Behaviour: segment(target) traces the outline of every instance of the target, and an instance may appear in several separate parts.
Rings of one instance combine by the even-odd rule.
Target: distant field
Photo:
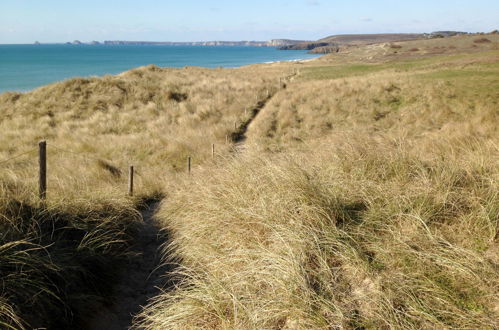
[[[160,200],[157,218],[169,240],[161,253],[172,271],[163,275],[176,286],[164,288],[133,321],[134,329],[255,329],[474,328],[493,329],[499,327],[499,258],[499,134],[499,36],[491,34],[349,46],[336,53],[308,62],[280,63],[225,69],[141,67],[117,76],[71,80],[42,87],[29,93],[0,94],[0,162],[22,153],[28,154],[0,166],[0,280],[0,328],[80,327],[112,300],[114,293],[107,291],[141,256],[129,254],[142,224],[140,208]],[[38,201],[36,143],[43,138],[49,141],[49,190],[46,205]],[[136,195],[126,196],[127,165],[137,166]],[[187,175],[187,156],[193,156],[192,173]]]
[[[340,35],[330,36],[317,41],[322,42],[337,43],[341,45],[356,45],[371,44],[389,42],[400,41],[404,41],[416,39],[420,39],[424,38],[424,34],[354,34],[350,35]]]

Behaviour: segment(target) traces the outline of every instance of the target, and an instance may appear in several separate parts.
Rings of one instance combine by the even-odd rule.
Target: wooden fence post
[[[190,155],[188,158],[188,173],[190,176],[191,172],[191,163],[192,159]]]
[[[212,144],[212,159],[216,158],[215,157],[215,144]]]
[[[41,200],[45,200],[46,199],[47,189],[47,172],[46,174],[47,169],[46,146],[47,145],[45,140],[39,142],[39,196]]]
[[[135,166],[131,165],[129,167],[129,175],[128,188],[128,192],[129,196],[133,196],[134,184],[134,167]]]
[[[234,131],[237,131],[237,121],[235,121],[234,124]]]

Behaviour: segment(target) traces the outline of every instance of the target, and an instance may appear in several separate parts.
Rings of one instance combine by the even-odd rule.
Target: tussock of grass
[[[148,328],[275,328],[373,327],[418,328],[424,327],[491,328],[497,326],[497,292],[497,265],[487,252],[497,244],[499,186],[489,175],[497,172],[496,147],[493,143],[465,138],[455,141],[427,138],[424,144],[398,142],[385,138],[340,136],[318,146],[319,153],[295,153],[285,156],[250,156],[243,161],[236,160],[227,168],[188,181],[164,203],[160,216],[175,237],[169,251],[184,265],[178,274],[185,277],[185,283],[176,290],[157,298],[144,313],[142,325]],[[447,148],[451,142],[460,152]]]
[[[159,216],[173,241],[164,251],[165,260],[181,264],[173,274],[164,274],[178,279],[178,287],[154,299],[137,320],[136,327],[153,328],[397,328],[498,328],[498,256],[499,172],[497,124],[497,36],[487,35],[491,42],[474,44],[475,36],[401,42],[396,50],[385,44],[351,47],[316,61],[210,70],[200,68],[164,69],[153,66],[138,68],[114,77],[72,79],[25,93],[0,94],[0,161],[24,152],[31,152],[0,167],[0,281],[0,326],[13,328],[85,326],[88,314],[106,300],[114,276],[126,258],[132,257],[127,249],[140,225],[138,209],[149,200],[165,197]],[[48,139],[48,201],[43,206],[36,197],[36,142]],[[135,165],[136,196],[126,197],[127,166]],[[227,139],[246,143],[241,154],[235,153]],[[186,157],[193,156],[194,174],[186,176]],[[211,143],[216,143],[216,159],[211,159]],[[284,84],[279,84],[279,77],[287,77]]]
[[[211,157],[211,143],[217,144],[217,153],[227,152],[226,135],[233,133],[234,122],[243,122],[256,104],[278,90],[278,78],[285,75],[288,69],[272,68],[256,75],[253,67],[236,70],[213,70],[198,68],[166,69],[148,65],[119,75],[99,78],[77,78],[43,87],[28,93],[5,93],[0,96],[0,131],[3,144],[0,148],[0,160],[34,149],[40,139],[48,139],[48,202],[42,207],[37,198],[37,157],[35,150],[0,167],[0,244],[2,252],[0,279],[4,284],[0,290],[0,323],[16,328],[84,326],[89,314],[106,301],[122,262],[128,257],[127,246],[131,244],[139,217],[137,210],[146,201],[163,196],[175,182],[177,172],[185,172],[187,155],[193,155],[195,168]],[[127,166],[135,164],[135,197],[127,197]]]
[[[7,150],[7,145],[19,146],[34,145],[42,138],[72,151],[90,153],[114,161],[115,165],[126,166],[128,161],[165,171],[185,169],[184,163],[188,154],[195,154],[199,163],[209,157],[211,143],[218,143],[220,152],[224,150],[226,135],[231,134],[235,123],[243,122],[251,109],[264,99],[278,90],[278,79],[287,69],[276,68],[263,71],[250,67],[237,70],[222,69],[212,70],[199,68],[163,69],[153,66],[131,70],[118,76],[108,76],[101,78],[77,78],[43,87],[26,94],[6,93],[0,96],[0,128],[4,133],[5,144],[0,151],[1,155],[15,154],[17,150]]]
[[[170,195],[159,215],[173,236],[173,242],[164,253],[183,266],[173,275],[184,279],[177,289],[158,297],[146,308],[137,326],[149,329],[178,328],[283,328],[287,329],[334,328],[497,328],[498,310],[497,240],[499,205],[499,170],[497,124],[497,83],[494,64],[498,54],[484,53],[362,66],[332,64],[333,68],[325,74],[316,62],[299,70],[306,75],[274,96],[249,127],[246,154],[235,159],[222,169],[209,169],[187,180]]]
[[[18,193],[24,188],[16,187],[16,183],[4,184],[0,190],[0,279],[3,284],[0,293],[0,321],[4,326],[18,329],[43,327],[54,328],[65,328],[75,324],[83,325],[93,309],[98,309],[106,300],[106,296],[110,293],[116,272],[115,267],[119,267],[130,256],[127,250],[139,218],[132,204],[117,203],[99,204],[97,200],[69,205],[68,200],[63,204],[51,203],[46,206],[31,204],[28,197]]]
[[[312,138],[319,138],[354,127],[361,132],[377,132],[381,131],[386,133],[404,131],[407,138],[443,130],[451,134],[453,125],[460,122],[462,129],[492,136],[497,122],[497,104],[499,83],[496,78],[499,71],[489,65],[490,60],[498,58],[493,55],[481,57],[475,56],[442,62],[407,72],[398,72],[391,69],[380,67],[378,73],[370,73],[364,70],[363,76],[357,77],[357,71],[350,72],[351,77],[321,81],[305,81],[294,84],[274,98],[249,127],[248,138],[261,144],[289,143],[291,141],[306,141]]]

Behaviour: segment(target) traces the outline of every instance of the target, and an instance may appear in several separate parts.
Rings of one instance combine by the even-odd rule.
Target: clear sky
[[[421,0],[417,1],[389,0],[370,1],[366,0],[255,0],[248,1],[230,0],[162,0],[0,0],[0,43],[60,42],[79,40],[84,41],[99,40],[194,41],[217,40],[265,40],[281,38],[302,39],[317,39],[333,34],[399,32],[429,32],[437,30],[455,30],[473,32],[499,30],[499,0]]]

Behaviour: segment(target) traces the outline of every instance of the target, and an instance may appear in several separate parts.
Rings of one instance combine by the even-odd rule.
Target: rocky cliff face
[[[339,52],[340,49],[339,46],[335,45],[331,46],[327,46],[317,47],[309,51],[308,53],[313,54],[326,54],[335,53]]]
[[[294,45],[306,42],[307,41],[299,40],[281,39],[274,39],[268,42],[268,46],[275,47],[282,47]]]
[[[304,42],[296,44],[285,46],[278,48],[281,50],[311,50],[318,47],[330,46],[330,44],[329,43],[321,42]]]
[[[138,41],[134,41],[112,40],[108,40],[103,43],[107,45],[162,45],[185,46],[248,46],[265,47],[270,46],[268,41],[214,41],[192,42],[160,42]]]

